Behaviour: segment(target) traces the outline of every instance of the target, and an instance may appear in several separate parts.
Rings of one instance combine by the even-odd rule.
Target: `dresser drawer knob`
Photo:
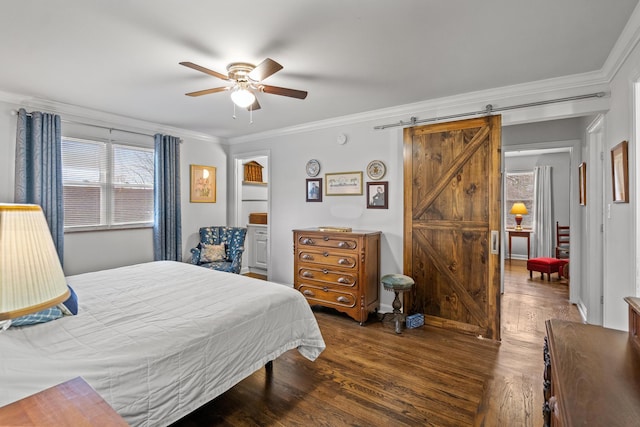
[[[347,242],[342,241],[338,243],[338,247],[341,248],[348,248],[349,246]]]
[[[324,257],[328,257],[329,255],[329,253],[325,252],[323,254]]]
[[[328,274],[329,271],[327,269],[323,269],[322,272],[324,274]]]
[[[342,258],[338,260],[338,264],[343,265],[349,265],[350,263],[350,261],[348,259]]]
[[[304,271],[302,274],[303,277],[308,278],[313,278],[314,276],[311,272],[307,271]]]
[[[338,302],[343,303],[348,303],[349,301],[349,299],[348,298],[343,296],[339,296],[337,299]]]
[[[302,244],[307,245],[313,245],[314,243],[314,241],[312,239],[308,238],[303,238],[301,241]]]
[[[341,277],[337,279],[337,282],[343,284],[350,284],[350,280],[349,279],[344,277]]]
[[[311,296],[311,297],[315,296],[314,292],[313,292],[309,290],[304,290],[303,293],[305,296]]]
[[[303,254],[301,258],[305,260],[311,260],[314,258],[311,255],[307,254]]]
[[[328,241],[329,240],[329,236],[324,236],[323,239],[324,241]]]

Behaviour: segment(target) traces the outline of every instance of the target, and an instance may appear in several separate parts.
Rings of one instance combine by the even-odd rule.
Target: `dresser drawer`
[[[302,262],[300,267],[298,270],[298,278],[301,280],[307,280],[323,282],[336,285],[348,287],[357,287],[357,273],[353,273],[331,270],[327,269],[313,268],[304,266]]]
[[[298,242],[301,247],[308,246],[313,246],[321,248],[325,248],[349,250],[356,250],[358,247],[358,240],[353,238],[349,238],[349,236],[335,236],[319,234],[313,234],[300,234],[298,237]]]
[[[306,284],[302,284],[297,288],[311,304],[317,303],[326,306],[346,307],[351,308],[356,306],[357,298],[353,293],[346,291],[339,290],[329,287],[319,287]]]
[[[344,254],[333,252],[320,252],[300,250],[297,255],[299,262],[309,264],[321,265],[329,267],[336,266],[334,267],[349,268],[356,268],[358,264],[357,259],[357,254]]]

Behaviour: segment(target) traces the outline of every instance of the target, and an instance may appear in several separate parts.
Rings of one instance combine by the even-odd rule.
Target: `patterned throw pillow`
[[[36,313],[30,314],[16,318],[12,320],[11,326],[24,326],[31,325],[39,323],[43,323],[58,319],[63,316],[62,311],[57,307],[52,307]]]
[[[223,261],[226,259],[226,255],[225,244],[211,245],[203,244],[201,250],[200,262],[210,262]]]

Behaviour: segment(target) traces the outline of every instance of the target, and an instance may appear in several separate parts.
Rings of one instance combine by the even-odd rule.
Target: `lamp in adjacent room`
[[[40,311],[64,302],[70,295],[65,276],[45,217],[40,206],[28,204],[0,204],[0,330],[7,328],[11,319]]]
[[[516,225],[515,229],[518,230],[522,230],[522,225],[521,227],[522,219],[522,215],[524,215],[528,214],[528,211],[524,203],[520,202],[515,202],[510,210],[510,214],[514,214],[515,216]]]

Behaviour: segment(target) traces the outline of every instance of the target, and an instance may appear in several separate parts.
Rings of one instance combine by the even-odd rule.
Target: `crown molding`
[[[608,56],[601,70],[603,74],[607,77],[607,81],[611,82],[623,64],[640,40],[640,2],[635,8]]]
[[[475,111],[484,109],[488,103],[495,107],[504,106],[527,102],[546,100],[595,92],[609,91],[609,81],[601,71],[591,72],[495,88],[428,100],[424,101],[333,118],[270,131],[241,136],[227,139],[229,144],[236,144],[256,141],[281,136],[367,122],[402,120],[422,114],[431,117],[457,113],[461,111]]]
[[[154,134],[158,133],[167,134],[185,139],[192,139],[225,144],[225,139],[218,137],[188,130],[145,121],[106,112],[64,103],[45,100],[33,97],[29,97],[9,92],[0,91],[0,101],[15,105],[18,108],[29,108],[61,115],[64,120],[75,121],[82,124],[119,128],[134,132]]]

